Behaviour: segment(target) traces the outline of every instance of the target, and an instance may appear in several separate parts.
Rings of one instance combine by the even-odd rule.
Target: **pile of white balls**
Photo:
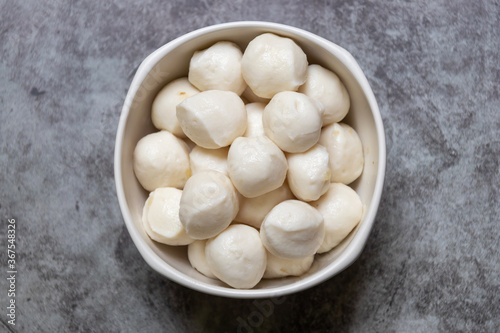
[[[226,41],[219,42],[204,50],[195,52],[191,59],[188,76],[171,81],[159,92],[152,105],[152,122],[160,131],[146,136],[139,141],[134,152],[134,171],[141,185],[150,193],[143,210],[143,227],[152,240],[169,245],[188,245],[188,258],[193,267],[209,278],[217,278],[235,288],[252,288],[262,279],[304,274],[312,265],[315,254],[329,251],[340,243],[362,219],[363,206],[358,194],[348,186],[362,174],[364,161],[362,144],[354,129],[341,121],[349,111],[350,103],[348,92],[336,74],[320,65],[309,65],[306,54],[293,40],[268,33],[255,37],[243,52],[236,44]]]

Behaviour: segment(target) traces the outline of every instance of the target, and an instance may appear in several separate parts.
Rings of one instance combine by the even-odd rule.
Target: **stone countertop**
[[[500,256],[499,252],[500,180],[500,3],[496,1],[261,1],[106,1],[0,1],[0,190],[1,244],[0,273],[0,332],[323,332],[405,332],[462,331],[495,332],[500,326]],[[382,201],[373,231],[360,258],[341,274],[307,291],[273,300],[236,300],[205,295],[180,286],[160,276],[144,262],[125,229],[116,196],[113,169],[114,141],[122,103],[137,66],[153,50],[182,34],[204,26],[238,20],[262,20],[288,24],[308,30],[341,45],[354,55],[369,80],[381,109],[387,137],[387,169]],[[7,324],[7,223],[13,217],[17,226],[16,326]]]

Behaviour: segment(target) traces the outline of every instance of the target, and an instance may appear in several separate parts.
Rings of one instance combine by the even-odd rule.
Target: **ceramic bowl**
[[[220,24],[199,29],[177,38],[153,52],[142,63],[137,71],[126,96],[119,123],[116,139],[114,165],[117,194],[124,221],[134,243],[144,259],[154,270],[175,282],[198,291],[214,295],[237,298],[252,298],[275,297],[297,292],[318,284],[339,273],[355,261],[362,251],[374,223],[382,191],[386,159],[384,130],[377,102],[366,78],[353,56],[344,49],[332,42],[304,30],[281,24],[251,21]],[[365,163],[362,176],[351,185],[360,196],[365,208],[362,220],[359,224],[341,244],[326,254],[318,255],[310,270],[302,276],[277,279],[264,279],[252,289],[244,290],[234,289],[217,280],[207,278],[192,268],[187,258],[186,247],[175,247],[160,244],[151,240],[143,230],[141,220],[143,206],[148,194],[137,181],[133,169],[133,151],[139,139],[148,134],[157,131],[152,124],[150,115],[153,99],[162,87],[172,80],[187,75],[190,58],[194,52],[208,47],[218,41],[226,40],[234,42],[244,49],[253,38],[268,31],[292,39],[307,53],[309,64],[319,64],[334,71],[340,77],[350,94],[351,106],[348,116],[343,120],[357,131],[363,144]]]

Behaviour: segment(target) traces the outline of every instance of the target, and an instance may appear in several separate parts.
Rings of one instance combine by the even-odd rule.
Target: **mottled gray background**
[[[0,332],[235,332],[325,332],[404,332],[461,331],[496,332],[500,326],[500,257],[499,253],[500,121],[500,1],[267,1],[124,1],[0,0],[0,235]],[[352,53],[364,70],[378,100],[386,130],[388,157],[383,197],[373,232],[360,259],[338,276],[314,288],[280,300],[261,323],[255,301],[219,298],[191,291],[159,276],[141,258],[125,228],[117,202],[113,173],[114,140],[122,103],[137,66],[148,54],[165,43],[196,28],[236,20],[266,20],[298,26],[340,44]],[[7,218],[16,218],[18,249],[17,318],[15,327],[7,325],[6,240]]]

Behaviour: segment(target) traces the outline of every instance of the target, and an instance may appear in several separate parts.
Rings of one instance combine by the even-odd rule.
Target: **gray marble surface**
[[[499,253],[500,121],[500,1],[318,1],[167,1],[96,1],[0,0],[0,332],[347,332],[496,332],[500,326],[500,257]],[[172,283],[151,270],[137,252],[125,228],[117,202],[113,172],[114,139],[124,97],[138,64],[153,50],[188,31],[208,25],[238,20],[261,20],[279,22],[303,28],[339,44],[352,53],[364,71],[377,97],[386,130],[388,159],[383,198],[372,234],[359,260],[341,274],[312,289],[274,301],[234,300],[205,295]],[[16,326],[7,324],[7,219],[15,218],[17,234]]]

